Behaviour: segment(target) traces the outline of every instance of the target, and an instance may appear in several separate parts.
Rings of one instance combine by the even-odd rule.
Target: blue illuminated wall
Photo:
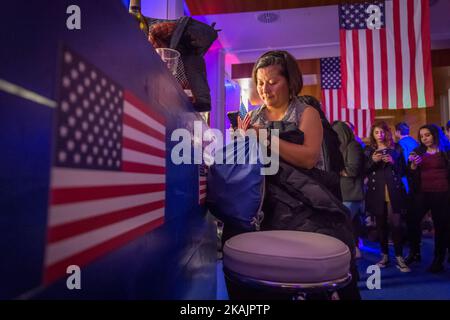
[[[81,55],[123,87],[128,89],[166,119],[166,186],[165,223],[160,227],[99,258],[82,268],[82,290],[67,290],[65,277],[48,285],[43,284],[43,264],[46,239],[49,179],[54,140],[53,135],[55,109],[0,90],[0,251],[2,255],[0,266],[0,299],[24,298],[33,299],[214,299],[216,290],[216,230],[213,220],[198,203],[198,165],[174,165],[170,160],[170,151],[176,142],[169,141],[171,132],[180,126],[192,131],[192,121],[202,119],[193,109],[183,92],[130,16],[121,0],[78,0],[64,1],[43,0],[22,2],[5,1],[0,12],[0,37],[3,43],[0,52],[0,79],[24,88],[52,101],[57,101],[57,82],[61,48],[66,45]],[[66,7],[76,4],[81,8],[81,30],[67,30],[66,25]],[[16,15],[12,12],[21,12],[19,20]]]

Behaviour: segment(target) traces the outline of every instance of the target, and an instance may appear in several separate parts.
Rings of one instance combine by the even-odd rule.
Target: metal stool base
[[[291,283],[270,281],[252,278],[232,271],[228,269],[224,268],[224,275],[231,281],[242,284],[249,287],[263,289],[292,294],[293,298],[298,297],[300,298],[295,300],[304,300],[305,295],[314,293],[333,292],[344,287],[349,284],[352,278],[351,274],[349,273],[345,276],[341,278],[322,282],[312,283]]]

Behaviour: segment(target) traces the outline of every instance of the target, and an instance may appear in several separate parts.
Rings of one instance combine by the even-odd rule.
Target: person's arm
[[[419,156],[416,152],[412,152],[409,157],[409,169],[413,171],[417,170],[418,167],[422,161],[422,156]]]
[[[364,151],[364,155],[365,161],[364,159],[365,171],[367,173],[369,173],[375,170],[377,170],[380,165],[381,161],[381,154],[375,155],[375,150],[370,147],[366,147]],[[376,160],[378,161],[374,161],[374,158],[378,159]]]
[[[316,165],[320,155],[321,148],[323,137],[323,130],[319,112],[312,107],[307,107],[302,114],[301,118],[299,120],[299,128],[304,134],[304,144],[300,145],[292,143],[279,139],[279,149],[280,157],[292,165],[303,168],[310,169]],[[272,137],[273,139],[277,139],[276,137]]]
[[[358,142],[355,141],[355,143],[350,143],[348,146],[348,153],[347,160],[345,164],[345,169],[347,178],[348,177],[357,177],[361,175],[362,175],[364,159],[363,161],[363,154],[362,149]]]

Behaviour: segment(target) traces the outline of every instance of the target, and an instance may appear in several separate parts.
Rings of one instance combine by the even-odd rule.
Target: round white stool
[[[351,281],[350,268],[351,255],[347,246],[341,241],[335,238],[321,234],[297,231],[278,230],[272,231],[251,232],[240,234],[229,239],[224,245],[223,254],[224,274],[229,280],[253,287],[279,291],[291,294],[293,298],[305,296],[310,293],[332,292],[347,285]]]

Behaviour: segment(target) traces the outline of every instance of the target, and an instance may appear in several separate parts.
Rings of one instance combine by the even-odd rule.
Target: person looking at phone
[[[445,141],[445,137],[440,128],[433,124],[422,126],[419,130],[419,136],[420,146],[411,153],[408,160],[409,160],[411,188],[413,195],[414,218],[408,227],[409,231],[410,252],[406,260],[409,263],[421,260],[420,252],[421,232],[420,224],[425,214],[430,210],[432,217],[435,230],[435,239],[434,258],[432,263],[427,270],[432,273],[438,273],[444,271],[443,263],[445,258],[447,244],[449,243],[450,222],[449,199],[450,151],[446,146]]]
[[[388,247],[389,231],[391,231],[395,251],[396,267],[402,272],[409,272],[411,271],[404,261],[402,255],[402,239],[401,214],[405,209],[405,191],[401,178],[405,172],[405,163],[401,150],[396,150],[393,141],[391,132],[385,121],[377,121],[371,126],[370,137],[370,145],[366,147],[365,152],[366,172],[368,179],[368,189],[366,195],[366,209],[370,214],[375,216],[382,256],[381,260],[376,264],[383,269],[389,264]]]
[[[294,122],[299,129],[304,133],[304,144],[300,145],[279,139],[279,154],[282,159],[291,164],[301,168],[310,169],[317,165],[320,160],[323,131],[319,112],[314,108],[303,103],[297,96],[303,85],[301,72],[294,57],[286,51],[269,51],[261,56],[255,63],[252,74],[260,98],[264,102],[262,106],[248,113],[242,119],[238,112],[230,112],[228,116],[231,124],[235,122],[238,133],[245,132],[250,128],[255,129],[257,134],[259,129],[269,127],[269,121],[275,121]],[[224,224],[223,235],[223,243],[229,238],[242,232]]]
[[[250,112],[242,119],[237,115],[237,127],[244,132],[249,129],[271,129],[275,124],[280,126],[279,132],[281,136],[287,133],[298,133],[302,140],[290,140],[271,136],[272,142],[279,143],[280,171],[286,170],[292,173],[289,177],[316,186],[316,182],[311,183],[317,176],[312,176],[312,172],[316,173],[324,167],[324,153],[322,149],[324,129],[320,115],[317,109],[298,96],[303,86],[302,75],[295,58],[286,51],[275,50],[264,53],[255,63],[251,74],[259,96],[263,102],[260,107]],[[332,235],[347,244],[353,257],[355,249],[351,226],[345,206],[329,215],[327,211],[305,206],[294,210],[280,211],[275,203],[280,203],[284,196],[288,196],[282,187],[286,185],[291,189],[295,189],[301,194],[300,188],[291,184],[278,172],[273,179],[267,178],[266,183],[265,203],[270,205],[263,207],[264,213],[264,219],[261,225],[261,230],[296,230],[322,233]],[[361,299],[357,283],[359,275],[353,258],[350,269],[352,280],[345,288],[338,290],[340,299]],[[257,296],[254,290],[249,291],[226,280],[229,296],[255,299]],[[323,206],[328,207],[332,202],[334,209],[336,204],[341,202],[330,192],[326,192],[325,187],[321,184],[318,190],[324,192],[320,196],[324,198]],[[225,237],[230,234],[230,230],[225,223],[224,230]],[[314,211],[313,215],[302,215],[306,210]],[[278,293],[271,299],[280,298]],[[273,221],[281,222],[274,226]],[[311,192],[307,194],[312,199]],[[292,199],[297,204],[298,199]],[[293,215],[300,218],[293,219]]]
[[[256,129],[267,128],[269,121],[279,121],[294,122],[304,134],[304,143],[300,145],[279,139],[279,156],[292,165],[306,169],[310,169],[318,165],[320,161],[323,130],[319,113],[314,107],[303,104],[297,96],[303,86],[301,73],[294,58],[287,51],[269,51],[260,57],[253,68],[252,77],[256,85],[258,94],[264,103],[261,107],[249,113],[242,119],[237,119],[239,129],[246,130],[251,127]]]

